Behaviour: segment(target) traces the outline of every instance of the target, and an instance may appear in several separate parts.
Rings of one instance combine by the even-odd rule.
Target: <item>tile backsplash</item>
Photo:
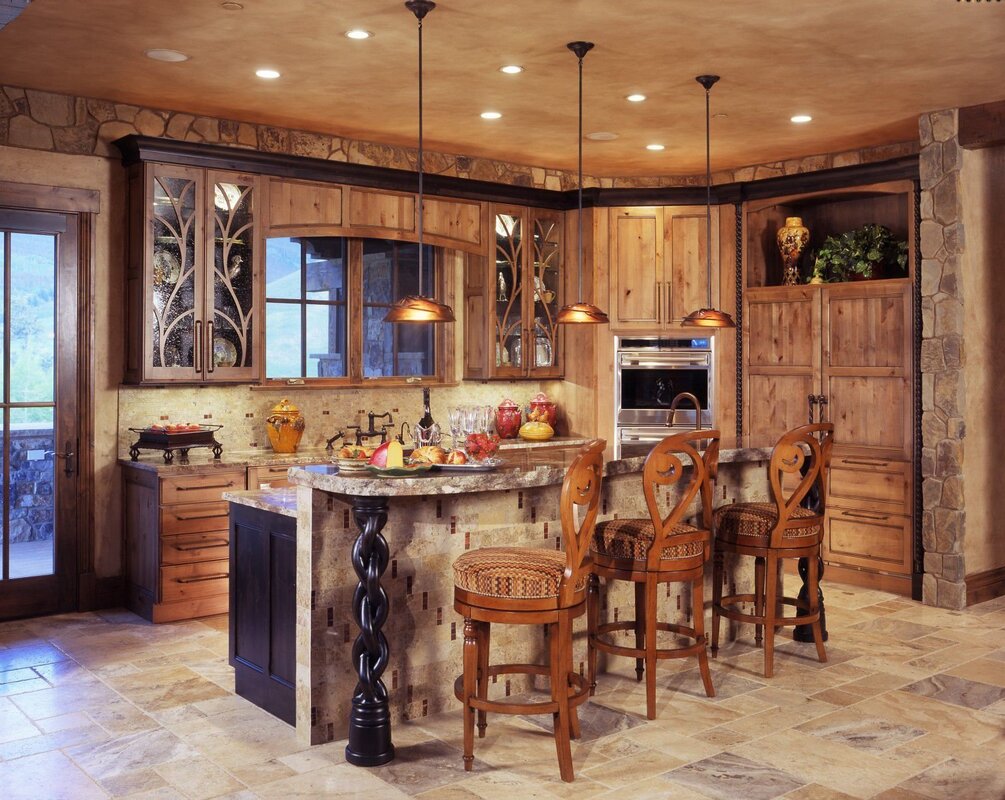
[[[265,420],[273,406],[286,396],[301,410],[307,424],[300,447],[321,447],[330,436],[347,424],[367,425],[366,412],[391,412],[397,429],[403,421],[413,426],[422,415],[422,387],[294,389],[270,391],[239,384],[235,386],[140,387],[122,386],[119,390],[119,456],[127,458],[129,446],[137,437],[128,428],[145,427],[156,422],[187,422],[223,425],[216,437],[226,450],[270,449]],[[561,381],[513,381],[488,383],[466,382],[450,387],[431,387],[431,413],[444,430],[448,432],[448,409],[456,405],[485,404],[495,407],[505,398],[510,398],[525,408],[534,394],[541,391],[555,397]],[[559,431],[566,434],[569,430],[560,415]]]

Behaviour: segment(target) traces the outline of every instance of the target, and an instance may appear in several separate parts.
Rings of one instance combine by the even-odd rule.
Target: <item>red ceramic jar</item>
[[[546,422],[554,429],[556,428],[557,412],[557,408],[555,403],[547,399],[542,399],[535,397],[530,402],[530,412],[540,421]]]
[[[520,408],[516,403],[509,399],[505,399],[498,407],[495,414],[495,423],[496,431],[501,439],[510,439],[517,438],[522,421],[522,414]]]

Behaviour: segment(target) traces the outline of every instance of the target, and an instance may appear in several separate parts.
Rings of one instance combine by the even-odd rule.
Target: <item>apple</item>
[[[368,464],[383,468],[399,468],[404,466],[403,452],[403,448],[401,444],[395,440],[391,440],[380,445],[371,455]]]
[[[467,457],[464,451],[460,450],[451,450],[446,457],[446,463],[454,465],[457,464],[467,464]]]

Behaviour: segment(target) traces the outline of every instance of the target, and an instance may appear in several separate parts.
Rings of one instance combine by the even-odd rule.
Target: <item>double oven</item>
[[[673,432],[691,430],[696,427],[695,399],[700,407],[700,428],[712,428],[715,416],[714,379],[714,337],[690,338],[618,337],[616,341],[615,400],[616,457],[627,457],[646,454],[656,442]]]

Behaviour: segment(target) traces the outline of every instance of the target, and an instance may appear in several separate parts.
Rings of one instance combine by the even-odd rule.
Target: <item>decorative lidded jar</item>
[[[530,400],[530,408],[528,414],[528,420],[545,422],[554,429],[556,428],[557,412],[557,408],[555,403],[549,400],[546,394],[539,393]]]
[[[504,399],[500,404],[496,410],[495,417],[495,423],[496,431],[501,439],[510,439],[517,438],[522,420],[522,414],[519,406],[512,399]]]
[[[271,409],[270,414],[266,419],[268,437],[275,453],[295,453],[305,428],[305,421],[299,409],[285,398]]]

